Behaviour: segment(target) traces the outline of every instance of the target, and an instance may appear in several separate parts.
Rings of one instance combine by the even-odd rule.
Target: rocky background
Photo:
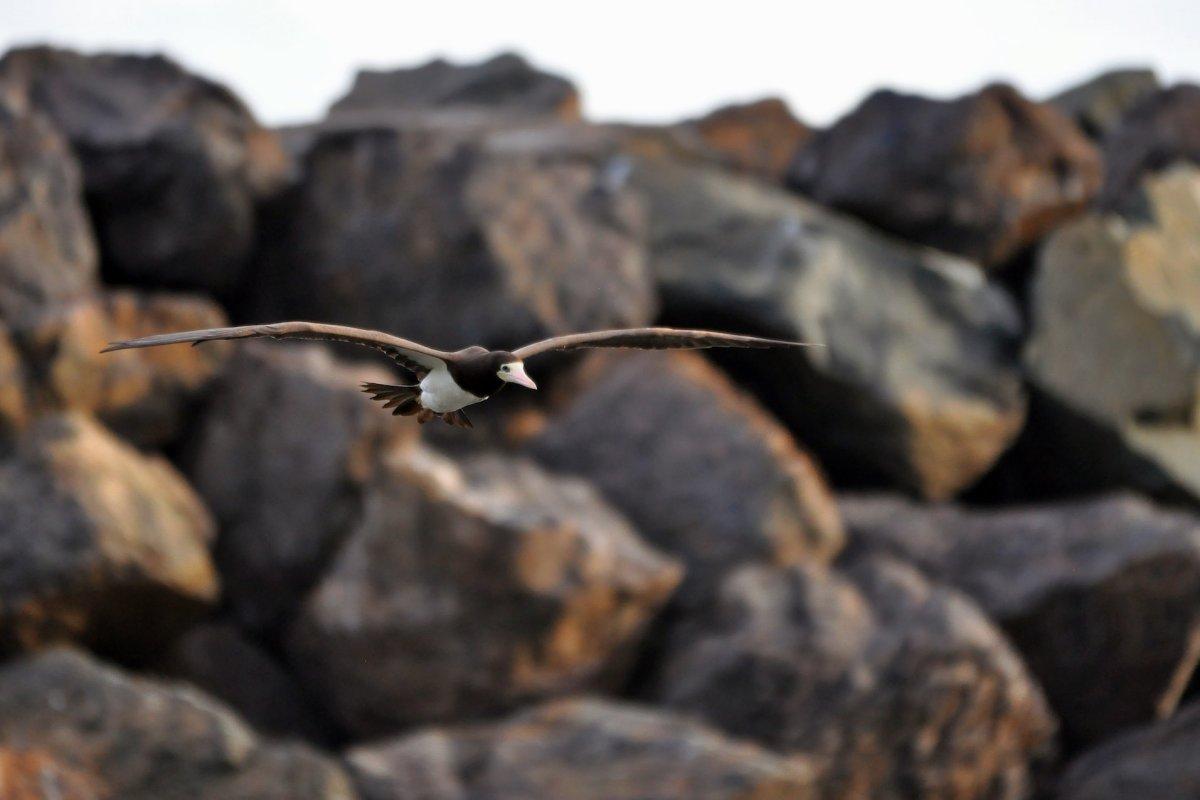
[[[585,121],[577,87],[507,54],[481,64],[363,72],[322,121],[283,130],[265,129],[234,93],[165,58],[25,48],[0,59],[0,798],[476,800],[882,798],[1184,798],[1200,796],[1200,157],[1200,86],[1162,86],[1150,71],[1114,72],[1045,100],[996,84],[950,102],[879,91],[829,128],[816,131],[770,98],[661,128]],[[397,377],[369,352],[264,342],[98,354],[105,342],[159,331],[303,317],[380,328],[442,346],[510,346],[547,334],[658,321],[825,342],[803,353],[605,354],[533,364],[542,392],[509,391],[473,411],[473,432],[391,418],[357,391],[358,382]]]

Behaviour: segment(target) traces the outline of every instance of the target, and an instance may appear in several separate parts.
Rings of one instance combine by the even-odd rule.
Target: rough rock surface
[[[1160,91],[1162,87],[1155,72],[1148,68],[1129,68],[1108,71],[1070,88],[1051,98],[1048,102],[1076,122],[1084,132],[1094,139],[1102,140],[1105,136],[1119,126],[1127,112],[1148,97]]]
[[[204,412],[186,458],[188,474],[217,517],[222,530],[217,556],[225,584],[226,602],[239,623],[253,630],[269,630],[286,621],[355,523],[360,512],[362,492],[381,449],[391,440],[414,435],[414,429],[383,413],[358,390],[362,380],[390,380],[386,374],[338,363],[322,346],[266,342],[240,344]]]
[[[260,127],[245,106],[225,87],[191,74],[165,57],[105,54],[91,56],[45,47],[11,50],[0,62],[0,84],[51,118],[80,157],[88,202],[110,278],[148,286],[226,291],[236,288],[253,241],[256,202],[280,186],[288,166],[274,134]]]
[[[1106,208],[1120,208],[1138,204],[1139,186],[1146,174],[1164,169],[1178,162],[1200,164],[1200,84],[1179,84],[1151,95],[1130,109],[1121,122],[1103,141],[1103,152],[1106,162],[1106,176],[1099,203]]]
[[[437,59],[418,67],[389,70],[359,70],[349,92],[333,104],[329,112],[332,117],[373,112],[455,109],[522,118],[547,118],[567,121],[578,120],[580,116],[580,98],[577,89],[566,79],[536,69],[518,55],[505,52],[479,64],[460,65]]]
[[[1104,167],[1098,152],[1068,118],[1054,108],[1029,101],[1009,86],[993,85],[950,102],[879,90],[833,126],[815,135],[799,152],[789,176],[791,186],[824,204],[842,209],[903,237],[971,258],[988,267],[1001,266],[1063,221],[1084,208],[1100,187]]]
[[[673,642],[649,695],[673,709],[699,716],[734,735],[752,738],[780,751],[806,754],[817,769],[822,798],[1020,798],[1028,795],[1030,758],[1045,755],[1056,727],[1039,690],[1005,640],[969,600],[950,589],[930,585],[912,569],[892,560],[867,559],[858,561],[844,576],[814,565],[785,568],[748,567],[731,574],[722,588],[712,627]]]
[[[634,172],[632,184],[645,194],[649,214],[651,262],[669,320],[678,324],[754,331],[826,345],[797,353],[733,353],[721,360],[748,382],[842,484],[889,483],[934,499],[954,495],[986,471],[1021,429],[1025,406],[1016,353],[1022,329],[1018,314],[1004,292],[985,283],[972,263],[899,243],[785,193],[712,170],[645,159]]]
[[[20,438],[14,453],[0,462],[0,605],[0,648],[35,647],[59,640],[75,640],[132,655],[183,628],[216,599],[219,585],[206,548],[215,534],[210,516],[185,481],[161,458],[142,455],[81,414],[45,417]]]
[[[777,98],[766,98],[758,101],[722,107],[686,125],[697,133],[702,141],[722,157],[722,161],[733,168],[753,174],[776,183],[782,183],[799,148],[813,135],[813,131],[794,116],[785,102]]]
[[[96,283],[97,251],[83,205],[80,168],[69,148],[47,120],[20,102],[9,103],[0,85],[0,318],[9,325],[22,324],[46,306],[84,296]]]
[[[23,427],[27,421],[29,401],[27,395],[28,389],[25,370],[19,352],[6,329],[0,324],[0,438],[9,435]]]
[[[1057,231],[1042,249],[1031,289],[1031,336],[1024,355],[1032,382],[1048,400],[1028,438],[1029,462],[1041,480],[1078,490],[1121,484],[1164,495],[1200,496],[1200,426],[1194,411],[1200,398],[1200,196],[1200,168],[1182,165],[1143,181],[1137,211],[1123,215],[1095,213]]]
[[[852,538],[852,552],[884,553],[910,561],[932,579],[959,587],[1000,623],[1046,691],[1068,735],[1074,742],[1095,742],[1124,727],[1166,716],[1174,710],[1200,658],[1200,520],[1183,513],[1162,511],[1134,496],[1117,496],[1094,500],[977,512],[951,507],[924,509],[898,498],[854,497],[842,503]]]
[[[58,650],[10,663],[0,670],[0,750],[26,762],[48,762],[56,768],[42,774],[41,793],[30,797],[73,800],[353,800],[356,796],[350,781],[335,763],[300,745],[263,743],[231,712],[194,689],[132,677],[77,652]],[[57,793],[47,792],[48,780]]]
[[[290,636],[291,662],[306,684],[349,732],[358,737],[390,733],[412,723],[455,720],[495,713],[538,698],[620,681],[644,628],[681,579],[680,567],[642,544],[630,526],[581,481],[550,476],[530,463],[494,455],[477,455],[456,463],[420,445],[396,449],[368,497],[363,521],[309,599]]]
[[[1200,796],[1200,760],[1195,756],[1200,750],[1200,703],[1193,703],[1168,720],[1130,732],[1107,742],[1075,759],[1068,767],[1059,784],[1057,796],[1063,800],[1125,800],[1132,797],[1141,800],[1178,800]]]
[[[830,560],[842,545],[842,528],[833,498],[812,459],[795,445],[788,433],[718,371],[697,354],[620,353],[591,365],[592,381],[581,386],[572,405],[551,420],[528,447],[535,457],[552,469],[577,474],[590,480],[629,518],[653,545],[682,559],[688,565],[688,594],[705,592],[729,568],[748,562],[790,564],[809,559]]]
[[[438,347],[453,349],[473,344],[510,348],[545,335],[647,323],[657,311],[653,285],[645,266],[640,208],[627,189],[605,183],[605,167],[579,155],[522,152],[515,142],[502,149],[453,127],[337,127],[320,133],[306,155],[302,184],[277,209],[285,223],[266,228],[264,252],[270,266],[262,283],[257,318],[313,318],[397,332]]]
[[[811,770],[803,761],[781,757],[749,744],[732,741],[701,725],[667,713],[593,699],[561,701],[530,709],[500,723],[420,731],[392,741],[353,748],[347,757],[364,800],[461,800],[477,797],[493,800],[670,800],[801,800],[818,797]]]

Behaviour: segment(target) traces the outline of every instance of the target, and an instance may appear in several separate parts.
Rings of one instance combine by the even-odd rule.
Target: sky
[[[592,2],[501,0],[487,2],[324,0],[0,0],[0,47],[45,42],[91,51],[165,52],[193,70],[230,85],[267,123],[284,124],[315,119],[348,88],[357,68],[414,65],[438,56],[472,62],[504,50],[518,51],[539,66],[567,76],[581,86],[586,113],[593,119],[662,122],[699,115],[720,105],[770,95],[783,96],[802,120],[824,125],[849,110],[870,91],[883,86],[940,97],[962,94],[996,78],[1010,81],[1033,97],[1044,97],[1110,67],[1136,65],[1154,67],[1165,81],[1200,80],[1200,4],[1195,0],[989,0],[893,0],[889,2],[769,2],[750,0],[720,3],[610,0]]]

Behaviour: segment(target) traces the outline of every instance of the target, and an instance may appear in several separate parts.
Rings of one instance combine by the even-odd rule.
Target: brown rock
[[[526,462],[485,454],[454,463],[420,445],[397,449],[368,498],[363,524],[342,549],[334,565],[310,597],[290,637],[291,661],[301,677],[349,732],[358,737],[388,733],[412,723],[453,720],[492,714],[531,700],[619,681],[644,628],[681,579],[679,566],[644,546],[630,527],[582,482],[549,476]]]
[[[348,758],[364,800],[463,800],[480,796],[495,800],[675,800],[801,800],[819,797],[811,770],[803,761],[776,756],[749,744],[732,741],[696,723],[667,713],[593,699],[559,701],[526,711],[500,723],[422,731],[388,742],[351,749]]]
[[[824,480],[811,458],[797,447],[789,435],[751,399],[738,391],[718,370],[693,353],[620,354],[595,365],[592,384],[581,387],[577,400],[530,443],[530,451],[549,468],[577,474],[590,480],[630,518],[650,543],[681,558],[688,565],[688,595],[703,595],[730,568],[747,562],[789,564],[810,559],[830,560],[842,544],[842,525]]]
[[[650,223],[650,257],[669,322],[688,326],[753,331],[826,345],[796,353],[734,353],[719,358],[765,400],[843,485],[894,485],[930,498],[949,497],[975,482],[1011,443],[1024,421],[1025,403],[1016,353],[1021,337],[1021,320],[1006,293],[984,282],[975,266],[958,258],[899,243],[784,192],[714,170],[646,158],[635,169],[630,183],[645,195]]]
[[[1146,98],[1159,92],[1162,88],[1156,73],[1148,67],[1110,70],[1053,97],[1048,102],[1076,122],[1083,131],[1094,139],[1102,139],[1119,126],[1127,113]]]
[[[85,188],[109,276],[125,283],[226,292],[236,288],[253,240],[256,202],[279,187],[288,165],[274,135],[259,126],[247,108],[227,88],[189,73],[165,57],[105,54],[91,56],[41,46],[10,51],[0,62],[0,83],[50,117],[70,142],[82,161]]]
[[[1135,210],[1140,206],[1137,195],[1147,173],[1158,171],[1180,162],[1200,164],[1200,85],[1180,84],[1152,94],[1130,109],[1102,143],[1107,168],[1104,186],[1099,199],[1102,206],[1109,209],[1125,208],[1132,204]]]
[[[1108,741],[1071,762],[1061,780],[1057,796],[1063,800],[1124,800],[1131,797],[1140,800],[1179,800],[1200,796],[1200,760],[1195,757],[1200,748],[1200,703],[1193,703],[1168,720],[1138,729]]]
[[[735,168],[777,183],[782,183],[799,148],[813,135],[813,131],[794,116],[784,101],[777,98],[767,98],[758,101],[727,106],[716,110],[688,125],[694,128],[705,143],[722,156],[725,163]]]
[[[791,186],[821,202],[854,214],[882,228],[915,241],[972,258],[989,268],[1002,265],[1063,221],[1083,209],[1100,187],[1103,165],[1098,153],[1072,122],[1052,106],[1033,103],[1008,86],[996,85],[949,102],[886,91],[876,92],[834,126],[817,134],[801,150],[789,175]]]
[[[1075,742],[1096,742],[1129,725],[1160,718],[1173,711],[1200,658],[1200,520],[1186,514],[1162,511],[1131,495],[988,512],[946,507],[926,509],[896,498],[855,498],[842,502],[855,551],[881,552],[909,560],[931,578],[960,588],[1001,624],[1043,686],[1068,735]]]
[[[90,226],[83,208],[80,168],[67,145],[46,119],[6,94],[0,85],[0,318],[8,325],[23,324],[44,307],[83,296],[92,290],[97,280],[97,253]]]
[[[181,477],[163,459],[141,455],[80,414],[43,418],[20,439],[14,453],[0,462],[0,607],[0,649],[29,648],[60,640],[77,640],[133,658],[185,626],[215,600],[219,586],[206,549],[215,534],[209,514]]]
[[[219,520],[222,533],[217,555],[225,585],[226,603],[240,624],[254,630],[272,630],[287,620],[359,518],[363,490],[382,447],[389,439],[414,435],[414,426],[400,424],[368,401],[358,388],[363,379],[395,383],[384,374],[336,362],[323,347],[262,342],[240,345],[208,403],[186,457],[188,474]]]
[[[0,325],[0,437],[22,428],[27,420],[28,402],[27,395],[28,389],[24,367],[14,343],[4,327]]]
[[[676,638],[669,649],[650,695],[672,709],[700,716],[732,734],[756,739],[778,750],[808,755],[817,769],[823,798],[1018,798],[1028,796],[1030,759],[1045,754],[1055,728],[1040,692],[1002,636],[968,600],[952,590],[927,584],[915,571],[897,562],[865,559],[843,576],[814,565],[790,567],[747,567],[731,574],[722,587],[712,627],[702,634]]]
[[[48,796],[60,800],[93,800],[108,796],[109,790],[98,776],[89,776],[75,769],[66,766],[44,751],[21,747],[11,749],[0,747],[0,796],[8,800],[45,800]]]
[[[300,745],[271,745],[260,742],[235,715],[216,702],[189,688],[131,677],[79,653],[60,650],[14,662],[0,670],[0,746],[24,759],[47,759],[71,772],[73,778],[94,791],[63,796],[101,800],[275,800],[354,800],[355,792],[343,772],[331,761]]]

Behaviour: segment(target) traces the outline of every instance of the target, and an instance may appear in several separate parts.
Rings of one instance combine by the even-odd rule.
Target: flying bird
[[[269,324],[205,329],[165,334],[111,343],[102,352],[185,343],[196,345],[208,341],[263,337],[278,339],[304,339],[346,342],[378,349],[417,377],[416,385],[362,384],[362,389],[397,415],[415,415],[421,424],[438,417],[448,424],[468,428],[473,426],[461,409],[489,398],[510,382],[536,391],[537,385],[525,371],[524,360],[544,353],[589,348],[673,349],[806,347],[812,344],[719,332],[658,327],[609,330],[564,335],[532,343],[511,352],[474,346],[449,353],[381,332],[340,325],[295,321]]]

